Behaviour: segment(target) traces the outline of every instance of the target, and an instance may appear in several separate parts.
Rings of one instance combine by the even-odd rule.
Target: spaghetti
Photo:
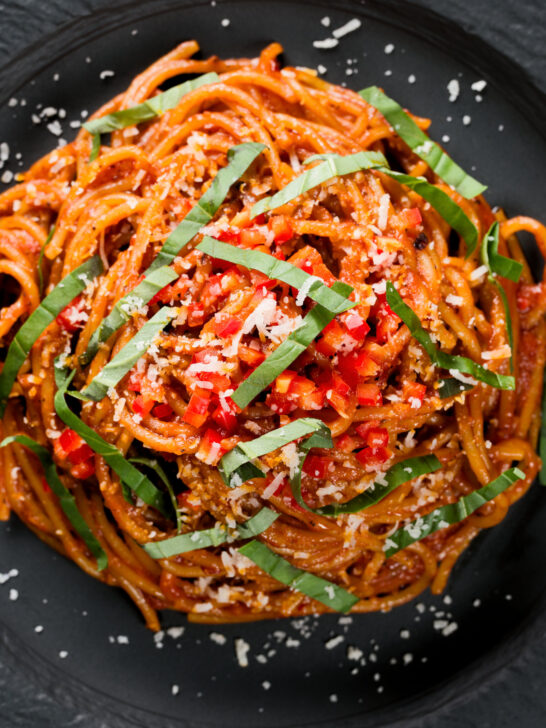
[[[481,530],[495,526],[531,485],[540,467],[537,446],[546,344],[546,285],[534,282],[515,234],[529,231],[546,257],[546,228],[534,219],[494,213],[482,195],[485,187],[464,172],[426,133],[430,121],[409,114],[375,86],[358,93],[322,81],[312,69],[279,67],[280,46],[272,43],[256,59],[194,60],[199,45],[186,41],[135,78],[127,90],[101,108],[72,142],[37,161],[17,185],[0,195],[1,341],[4,353],[0,382],[1,430],[0,519],[14,512],[40,538],[96,578],[126,590],[152,629],[159,629],[158,609],[180,610],[197,622],[242,621],[332,611],[371,612],[403,604],[427,588],[441,592],[459,555]],[[159,86],[187,73],[198,76],[163,92]]]

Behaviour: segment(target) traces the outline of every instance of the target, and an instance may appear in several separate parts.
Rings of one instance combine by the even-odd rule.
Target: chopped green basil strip
[[[43,258],[45,253],[45,249],[51,240],[54,234],[55,230],[55,225],[53,225],[50,230],[41,248],[38,261],[38,266],[39,288],[40,298],[42,297],[44,284],[42,267],[43,265]]]
[[[48,294],[20,328],[9,347],[6,359],[0,377],[0,417],[2,417],[11,391],[19,370],[37,339],[63,309],[70,304],[103,269],[102,262],[98,256],[94,256],[71,272]]]
[[[386,539],[384,551],[387,558],[415,542],[420,540],[433,533],[463,520],[486,503],[493,499],[518,480],[525,477],[524,473],[517,468],[510,468],[490,483],[463,497],[455,503],[443,506],[399,529]]]
[[[381,480],[377,480],[373,485],[364,492],[345,503],[332,504],[317,510],[320,514],[328,516],[336,516],[347,513],[355,513],[365,509],[379,502],[397,487],[422,475],[435,472],[443,467],[436,456],[432,455],[413,457],[397,463],[383,474]]]
[[[155,270],[147,276],[133,289],[117,302],[109,315],[101,321],[100,325],[94,332],[89,342],[86,351],[79,357],[80,365],[85,366],[93,359],[97,352],[101,343],[106,342],[114,332],[131,319],[132,313],[149,303],[152,298],[164,288],[178,278],[178,274],[168,265]]]
[[[251,210],[251,219],[262,213],[278,208],[295,199],[302,194],[333,178],[380,166],[388,166],[386,159],[380,152],[366,152],[362,151],[347,156],[335,155],[315,155],[305,162],[309,163],[318,159],[323,159],[322,163],[305,171],[272,196],[265,197],[256,203]]]
[[[176,497],[173,488],[167,475],[164,470],[156,459],[143,457],[138,457],[136,458],[128,458],[129,462],[138,465],[143,465],[154,471],[166,487],[175,515],[176,513],[177,531],[180,534],[182,527],[182,521]]]
[[[105,397],[109,389],[114,388],[119,382],[130,370],[134,365],[146,352],[156,337],[172,320],[176,313],[176,309],[165,306],[157,311],[123,347],[106,365],[80,394],[82,398],[99,401]]]
[[[224,201],[232,185],[240,179],[260,153],[266,148],[263,144],[255,142],[248,142],[230,148],[227,155],[228,164],[218,172],[207,190],[172,233],[168,237],[160,251],[147,270],[147,274],[159,267],[170,264],[183,248],[187,245],[203,226],[210,222]]]
[[[444,378],[440,380],[440,385],[437,390],[437,392],[441,399],[445,399],[459,395],[464,392],[473,389],[475,385],[470,383],[463,382],[453,377],[451,378]]]
[[[271,255],[259,251],[239,248],[228,243],[221,242],[206,235],[196,248],[214,258],[225,260],[262,273],[272,280],[279,280],[299,290],[304,288],[308,297],[334,313],[342,313],[358,304],[347,300],[346,296],[337,293],[329,287],[320,279],[307,273],[298,267],[288,262],[280,260]]]
[[[336,314],[318,304],[305,316],[299,327],[288,336],[267,359],[263,362],[242,382],[230,397],[243,410],[256,396],[268,386],[307,349],[311,343],[330,322],[334,319]],[[353,288],[340,281],[336,281],[332,287],[334,292],[349,296]]]
[[[27,436],[21,435],[6,437],[0,444],[3,447],[14,442],[22,445],[31,450],[39,459],[44,471],[45,480],[59,501],[61,508],[74,529],[82,539],[97,561],[97,567],[99,571],[105,569],[108,564],[107,555],[82,515],[78,509],[75,498],[60,480],[57,470],[50,453],[47,449]]]
[[[97,133],[93,135],[92,140],[91,150],[88,162],[91,163],[99,157],[101,145],[101,134]]]
[[[387,281],[386,293],[387,301],[394,313],[399,316],[412,335],[421,345],[425,350],[433,363],[442,368],[449,370],[453,369],[473,377],[478,380],[496,388],[511,390],[515,389],[515,381],[513,376],[501,375],[486,369],[472,360],[465,357],[448,354],[437,349],[430,336],[422,326],[418,317],[414,312],[403,300],[391,281]]]
[[[513,333],[511,319],[510,309],[506,293],[502,284],[495,276],[501,276],[514,282],[518,282],[523,268],[521,263],[506,257],[498,253],[499,237],[499,222],[495,221],[491,226],[485,236],[481,247],[480,254],[481,262],[488,268],[489,272],[488,279],[496,288],[501,298],[505,312],[506,325],[508,342],[511,350],[510,361],[511,370],[513,373]]]
[[[499,239],[499,222],[495,221],[488,230],[483,240],[480,252],[481,261],[488,269],[490,273],[498,275],[508,279],[514,282],[518,282],[524,266],[519,262],[504,256],[498,253]]]
[[[417,125],[398,103],[388,96],[376,86],[372,86],[358,92],[360,96],[368,103],[375,107],[385,118],[404,142],[422,159],[427,162],[430,167],[439,177],[467,199],[471,199],[484,192],[488,188],[470,176],[445,153],[438,144],[431,140]]]
[[[153,559],[160,559],[167,558],[198,549],[218,546],[223,543],[236,540],[251,538],[258,535],[271,526],[274,521],[278,518],[279,514],[265,507],[244,523],[238,524],[236,530],[231,532],[224,526],[218,524],[213,528],[183,534],[160,541],[144,544],[144,549]]]
[[[467,257],[474,251],[478,242],[478,230],[461,208],[445,192],[429,182],[424,178],[418,178],[390,169],[386,163],[382,165],[374,165],[369,167],[388,176],[413,190],[429,203],[450,226],[459,233],[466,243],[467,251]],[[305,161],[306,164],[317,159],[322,159],[332,162],[351,158],[352,154],[346,157],[335,154],[322,154],[313,156]]]
[[[218,469],[226,485],[231,488],[236,487],[249,480],[256,477],[265,477],[263,472],[252,461],[306,435],[322,431],[325,426],[323,422],[316,418],[301,418],[284,426],[267,433],[253,440],[246,442],[242,442],[221,458]]]
[[[542,403],[542,414],[540,435],[539,444],[539,454],[542,461],[542,465],[539,474],[539,481],[542,486],[546,486],[546,369],[545,367],[543,380]]]
[[[142,304],[148,303],[155,294],[176,277],[172,271],[169,273],[165,270],[202,227],[210,222],[223,202],[231,187],[246,171],[250,165],[265,148],[263,144],[250,142],[231,147],[227,153],[228,164],[217,173],[210,186],[197,203],[188,213],[167,239],[156,257],[146,271],[144,279],[135,289],[118,301],[113,310],[94,333],[85,352],[79,360],[82,365],[88,364],[96,354],[99,345],[105,341],[129,319],[127,311],[137,299],[142,299]],[[173,274],[173,279],[166,280]]]
[[[54,400],[55,409],[57,414],[64,423],[82,437],[92,450],[102,457],[109,466],[130,489],[144,502],[160,511],[165,517],[170,517],[170,504],[164,493],[157,489],[151,481],[128,461],[116,447],[105,440],[93,429],[87,425],[75,414],[69,408],[65,398],[67,394],[73,394],[67,389],[76,371],[64,369],[57,359],[54,366],[57,389]]]
[[[341,587],[320,577],[295,567],[259,541],[253,540],[238,549],[238,551],[252,561],[265,572],[278,581],[295,590],[300,592],[334,610],[346,614],[360,599]]]
[[[220,79],[216,73],[211,72],[175,86],[135,106],[117,111],[96,119],[84,123],[83,127],[89,132],[94,135],[107,133],[153,119],[164,112],[177,106],[184,95],[204,85],[216,82]]]
[[[323,426],[319,429],[309,438],[298,446],[298,455],[299,461],[297,467],[290,478],[290,484],[292,493],[297,503],[307,511],[314,512],[305,502],[302,495],[301,488],[301,482],[304,463],[310,450],[315,447],[329,449],[333,447],[333,443],[330,430],[323,422]]]
[[[384,168],[378,170],[413,190],[430,204],[449,225],[460,234],[466,243],[467,257],[474,251],[478,242],[478,231],[476,227],[463,211],[443,190],[421,178],[413,177],[407,174]]]

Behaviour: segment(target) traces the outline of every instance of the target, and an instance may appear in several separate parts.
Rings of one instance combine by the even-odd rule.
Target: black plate
[[[535,488],[499,527],[481,536],[461,559],[451,579],[448,598],[426,596],[389,614],[359,615],[349,623],[335,616],[304,620],[304,625],[283,621],[213,628],[187,624],[184,615],[164,614],[165,627],[185,625],[185,633],[176,640],[166,634],[160,649],[123,593],[94,582],[71,563],[51,552],[16,520],[0,527],[0,573],[16,567],[20,573],[0,588],[0,623],[5,649],[17,656],[20,667],[63,702],[98,711],[109,728],[131,722],[144,726],[238,726],[383,725],[425,713],[464,694],[506,664],[540,627],[546,584],[542,555],[546,548],[546,533],[539,507],[540,492]],[[0,99],[4,107],[0,138],[9,143],[11,155],[6,167],[17,172],[16,153],[22,153],[24,166],[56,144],[45,123],[34,124],[31,117],[46,106],[66,109],[66,118],[59,120],[68,139],[74,132],[68,124],[123,89],[139,70],[184,38],[198,38],[204,54],[253,55],[272,39],[284,43],[287,63],[328,67],[326,78],[358,89],[375,82],[416,112],[432,117],[434,138],[451,137],[446,147],[464,167],[489,184],[488,199],[508,210],[545,218],[542,178],[546,141],[537,124],[544,118],[545,101],[520,70],[493,49],[421,8],[400,2],[335,3],[234,0],[212,4],[155,0],[113,9],[73,23],[24,54],[0,75]],[[363,22],[360,30],[345,36],[334,51],[316,50],[312,43],[356,16]],[[250,644],[249,668],[237,666],[233,639],[242,637]],[[460,82],[460,97],[450,104],[446,85],[452,78]],[[470,85],[482,78],[488,82],[480,102]],[[361,649],[366,663],[348,659],[347,646]],[[211,631],[226,636],[224,646],[210,640]],[[338,634],[344,641],[328,650],[327,641]],[[456,631],[444,637],[445,623],[458,625]],[[320,24],[324,15],[331,18],[330,29]],[[9,600],[10,589],[18,589],[18,600]],[[100,79],[103,70],[115,70],[115,75]],[[18,99],[18,105],[5,107],[11,97]]]

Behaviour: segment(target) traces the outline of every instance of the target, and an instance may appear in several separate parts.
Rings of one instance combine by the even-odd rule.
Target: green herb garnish
[[[442,466],[436,455],[429,455],[410,458],[397,463],[382,474],[381,482],[376,482],[364,492],[345,503],[332,504],[316,510],[319,514],[329,516],[336,516],[348,513],[356,513],[376,504],[399,486],[420,476],[438,471]]]
[[[372,86],[358,92],[360,96],[368,103],[376,108],[385,118],[404,142],[422,159],[427,162],[430,167],[439,177],[467,199],[471,199],[484,192],[488,188],[469,175],[446,154],[437,143],[433,142],[417,125],[398,103],[388,96],[376,86]]]
[[[513,371],[513,333],[509,303],[502,283],[498,280],[497,276],[501,276],[514,282],[518,282],[524,266],[519,262],[506,257],[498,253],[499,238],[499,222],[495,221],[490,227],[483,240],[480,252],[481,261],[488,269],[488,279],[496,288],[502,301],[505,313],[508,342],[511,350],[510,359],[510,367],[512,373]]]
[[[211,72],[175,86],[135,106],[117,111],[96,119],[85,122],[83,126],[90,134],[99,135],[115,131],[153,119],[164,112],[177,106],[182,98],[188,93],[204,85],[216,82],[220,79],[216,73]]]
[[[101,273],[103,269],[102,262],[98,256],[94,256],[71,272],[48,294],[20,328],[10,345],[0,377],[0,418],[4,413],[6,404],[19,370],[37,339],[62,311],[67,306],[85,289],[89,282]]]
[[[143,457],[128,458],[128,462],[138,465],[143,465],[153,470],[163,483],[164,484],[170,499],[174,513],[176,514],[177,532],[180,533],[182,528],[182,521],[175,493],[168,477],[164,470],[156,459]]]
[[[115,387],[141,357],[144,356],[156,337],[172,320],[176,313],[175,309],[165,306],[158,310],[152,318],[146,321],[140,329],[99,373],[80,394],[81,398],[95,401],[99,401],[104,398],[109,390]]]
[[[333,178],[380,166],[388,166],[385,156],[378,152],[365,152],[361,151],[347,156],[334,155],[315,156],[305,161],[308,163],[319,158],[324,159],[322,163],[312,168],[308,169],[275,194],[262,199],[255,204],[251,211],[251,218],[254,218],[260,214],[280,207],[295,199],[302,194]]]
[[[221,458],[218,469],[226,485],[231,488],[236,487],[249,480],[256,477],[265,477],[263,472],[252,461],[306,435],[318,432],[324,433],[328,429],[321,420],[314,418],[301,418],[284,426],[267,433],[253,440],[246,442],[242,442]]]
[[[346,296],[337,293],[320,279],[307,273],[300,268],[288,262],[280,260],[269,254],[254,250],[244,249],[205,236],[197,249],[215,258],[227,261],[265,274],[269,279],[281,281],[299,290],[305,287],[306,295],[313,300],[335,314],[341,313],[352,308],[358,304],[347,300]]]
[[[110,314],[102,320],[99,326],[94,332],[89,342],[86,351],[79,357],[80,365],[85,366],[93,359],[97,352],[101,343],[107,341],[112,334],[131,319],[132,312],[147,304],[164,288],[178,278],[177,273],[167,265],[155,270],[146,277],[133,289],[116,303]]]
[[[72,493],[67,489],[61,481],[50,453],[47,449],[30,438],[24,435],[6,437],[0,444],[0,448],[15,442],[31,450],[39,459],[44,471],[45,480],[59,501],[59,505],[74,529],[82,539],[97,561],[97,567],[100,572],[108,566],[107,555],[77,507],[76,500]]]
[[[238,145],[231,148],[227,153],[228,165],[219,171],[209,187],[197,203],[187,214],[182,221],[169,236],[158,254],[146,271],[144,279],[139,285],[116,303],[112,311],[101,323],[92,336],[86,351],[79,359],[84,366],[94,358],[100,344],[104,342],[128,320],[127,309],[135,299],[141,300],[143,305],[149,302],[158,291],[178,276],[165,270],[202,227],[210,222],[225,199],[231,187],[244,173],[265,147],[263,144],[251,142]],[[163,280],[167,281],[161,286]]]
[[[280,374],[306,350],[311,343],[331,321],[335,318],[336,314],[318,304],[304,317],[299,327],[290,334],[265,361],[260,364],[237,388],[234,393],[230,395],[232,400],[242,409],[248,405],[256,396],[274,381],[276,377]],[[348,296],[353,291],[350,286],[340,281],[336,281],[332,286],[332,290],[339,294]]]
[[[501,375],[486,369],[472,360],[465,357],[448,354],[437,349],[430,336],[422,326],[418,316],[414,312],[403,300],[391,281],[387,281],[386,288],[386,296],[388,304],[393,311],[406,325],[412,335],[423,347],[433,363],[442,368],[449,370],[456,370],[496,388],[511,390],[515,389],[515,381],[513,376]]]
[[[295,590],[300,592],[334,610],[346,614],[360,599],[341,587],[320,577],[295,567],[286,560],[271,550],[265,545],[254,539],[237,550],[252,561],[265,572],[278,581]]]
[[[464,392],[473,389],[476,385],[474,384],[463,382],[453,377],[451,378],[444,378],[439,380],[440,385],[436,391],[441,399],[445,399],[462,394]]]
[[[384,552],[387,558],[415,542],[420,540],[433,533],[463,520],[479,508],[497,496],[518,480],[525,477],[524,473],[517,468],[510,468],[497,478],[486,485],[463,497],[455,503],[443,506],[399,529],[386,539]]]
[[[105,440],[93,429],[87,425],[75,414],[69,408],[65,398],[67,394],[74,395],[68,389],[69,385],[73,378],[76,370],[67,370],[56,360],[54,369],[57,388],[54,400],[55,409],[58,416],[66,425],[77,433],[91,448],[94,452],[103,457],[109,466],[130,489],[144,502],[160,511],[164,516],[169,517],[170,511],[168,498],[143,474],[129,462],[117,448]]]
[[[163,559],[199,549],[218,546],[225,542],[252,538],[267,530],[280,515],[265,506],[256,514],[245,522],[237,525],[235,532],[231,532],[223,525],[218,525],[212,528],[183,534],[160,541],[144,544],[144,549],[153,559]]]

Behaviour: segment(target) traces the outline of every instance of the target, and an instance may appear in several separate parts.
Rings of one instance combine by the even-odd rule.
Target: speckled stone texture
[[[537,634],[535,644],[513,664],[484,686],[476,685],[476,690],[456,704],[447,707],[426,718],[397,724],[401,728],[538,728],[546,725],[546,635]],[[493,44],[527,70],[539,87],[546,90],[546,0],[423,0],[412,0],[416,4],[427,6],[455,21],[467,30]],[[131,725],[120,719],[104,718],[98,709],[83,713],[60,688],[58,696],[46,695],[4,655],[0,654],[0,728],[70,728],[80,726],[87,728],[124,728]],[[112,5],[111,0],[9,0],[0,4],[0,65],[67,21]]]

